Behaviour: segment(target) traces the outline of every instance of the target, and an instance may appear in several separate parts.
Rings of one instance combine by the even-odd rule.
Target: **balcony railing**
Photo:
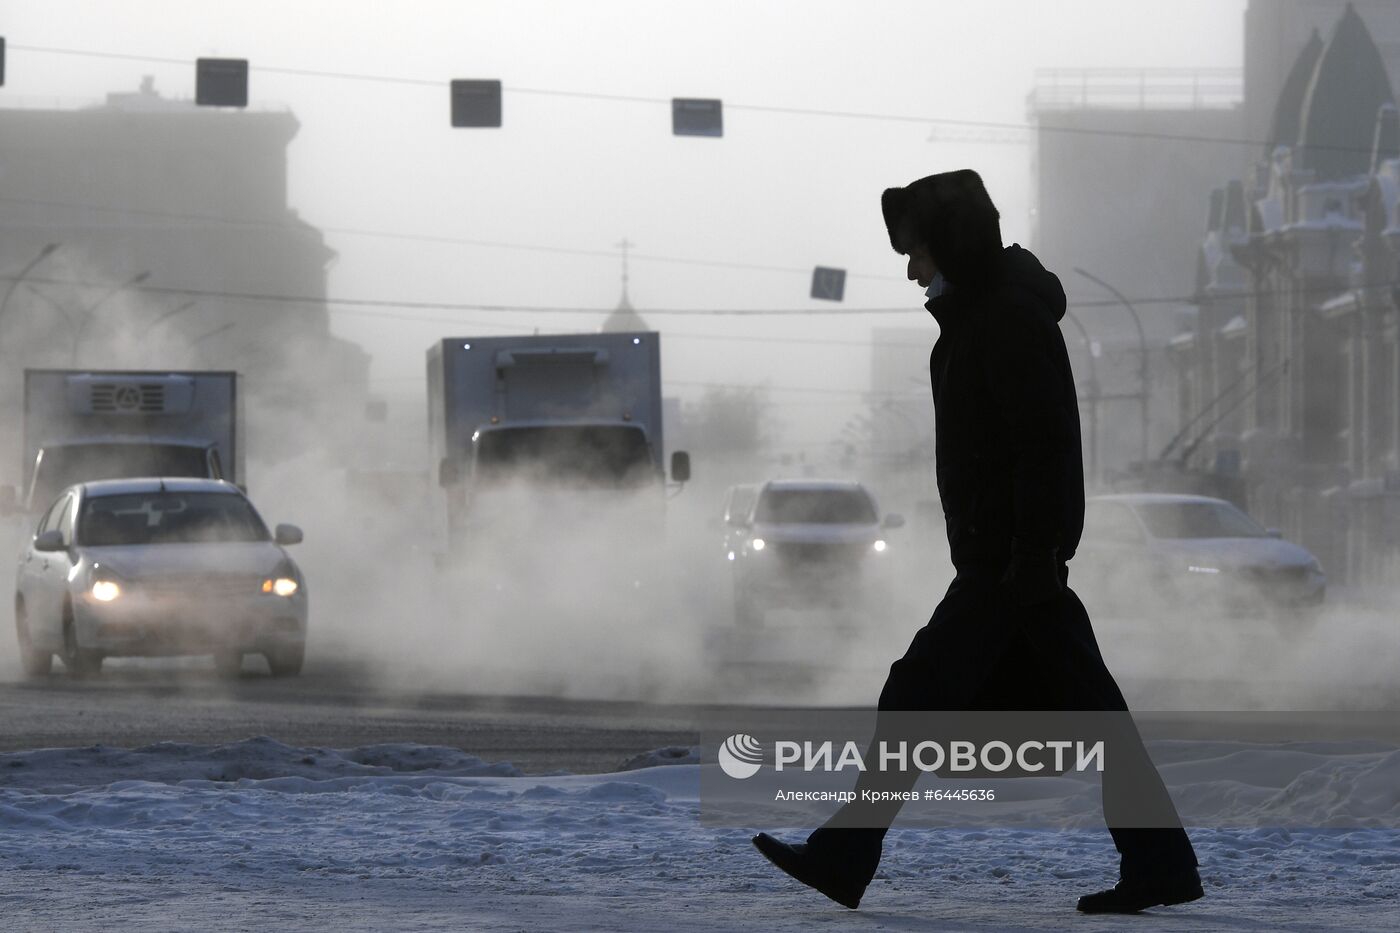
[[[1243,72],[1238,69],[1150,69],[1038,69],[1035,74],[1036,84],[1028,99],[1029,111],[1085,109],[1221,109],[1237,106],[1243,101]]]

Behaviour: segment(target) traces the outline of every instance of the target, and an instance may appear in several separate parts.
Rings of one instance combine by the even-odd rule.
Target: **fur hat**
[[[922,177],[904,187],[887,188],[882,194],[881,206],[891,245],[897,252],[906,253],[912,244],[923,244],[939,270],[948,281],[963,286],[974,284],[988,276],[994,268],[1002,249],[998,212],[988,194],[979,175],[974,170],[964,169]]]

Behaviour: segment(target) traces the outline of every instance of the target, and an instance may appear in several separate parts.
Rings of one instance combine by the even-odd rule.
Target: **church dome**
[[[625,291],[616,309],[608,315],[601,328],[603,333],[620,332],[631,332],[646,331],[650,329],[639,313],[633,308]]]
[[[1383,61],[1367,28],[1353,7],[1349,3],[1331,38],[1322,52],[1309,85],[1301,116],[1299,144],[1302,149],[1304,167],[1315,171],[1320,181],[1365,174],[1369,172],[1377,115],[1382,106],[1393,102],[1393,93]]]
[[[1295,60],[1286,78],[1275,108],[1269,136],[1268,150],[1264,154],[1265,159],[1269,158],[1278,146],[1294,146],[1299,141],[1303,108],[1309,85],[1324,46],[1318,33],[1315,29]]]

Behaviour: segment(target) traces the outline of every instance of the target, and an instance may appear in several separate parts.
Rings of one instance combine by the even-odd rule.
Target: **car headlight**
[[[262,588],[262,593],[268,593],[283,597],[289,597],[295,594],[299,588],[299,584],[295,579],[285,576],[280,576],[275,578],[269,578],[263,581]]]
[[[291,597],[299,591],[299,575],[295,567],[289,559],[284,559],[263,582],[261,587],[262,593],[275,595],[281,597]]]
[[[764,539],[756,537],[750,540],[750,546],[753,551],[761,551],[765,549],[766,543]]]
[[[123,593],[120,585],[114,580],[107,578],[94,580],[90,592],[92,597],[96,600],[102,602],[110,602],[115,600]]]
[[[882,539],[877,539],[872,546],[873,550],[878,553],[882,553],[886,551],[888,546],[886,541]]]

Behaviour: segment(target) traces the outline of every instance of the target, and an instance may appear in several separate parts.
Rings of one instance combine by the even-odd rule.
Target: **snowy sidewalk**
[[[1194,829],[1209,896],[1202,902],[1133,919],[1083,917],[1073,911],[1075,896],[1111,880],[1115,856],[1105,831],[895,831],[886,860],[859,913],[838,908],[776,873],[748,846],[748,831],[707,829],[699,821],[699,765],[677,765],[600,775],[519,776],[509,765],[488,764],[452,749],[397,744],[352,750],[301,749],[257,739],[222,747],[163,744],[140,750],[96,748],[0,754],[0,908],[7,929],[258,929],[713,930],[717,929],[1056,930],[1359,930],[1400,929],[1400,831],[1380,828],[1311,831]],[[1291,782],[1292,795],[1334,808],[1338,782],[1310,771]],[[1199,796],[1208,783],[1199,768],[1186,792]]]

